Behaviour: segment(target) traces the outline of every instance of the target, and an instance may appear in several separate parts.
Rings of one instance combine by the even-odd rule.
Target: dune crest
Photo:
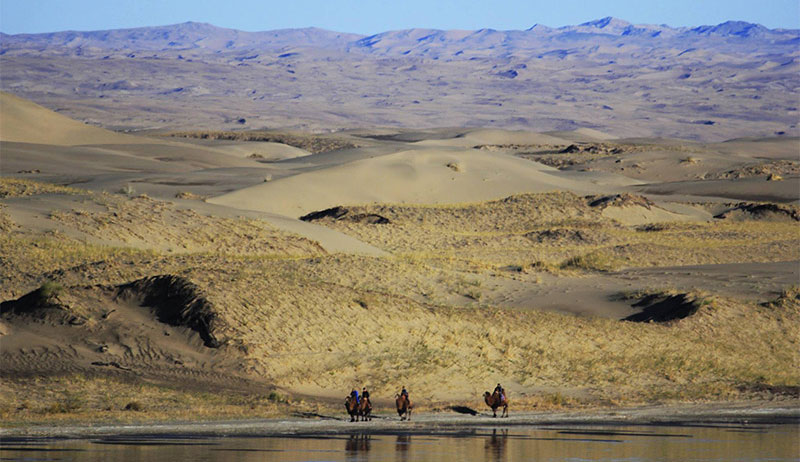
[[[604,189],[603,185],[580,181],[560,176],[558,170],[541,164],[502,154],[476,150],[454,151],[430,149],[404,151],[393,154],[361,160],[329,168],[309,172],[250,187],[213,198],[207,202],[243,209],[274,213],[294,217],[344,204],[387,203],[441,204],[470,202],[502,198],[516,193],[567,190],[586,193]],[[606,182],[619,181],[618,185],[625,184],[627,180],[621,177],[617,180],[604,178]],[[587,179],[593,175],[588,172]]]

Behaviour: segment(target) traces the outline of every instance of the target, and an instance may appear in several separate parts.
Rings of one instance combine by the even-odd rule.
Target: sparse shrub
[[[776,308],[781,307],[800,306],[800,286],[794,285],[783,290],[777,299],[763,303],[762,306]]]
[[[141,411],[143,410],[143,406],[137,401],[131,401],[125,405],[124,410],[131,411]]]
[[[617,268],[612,260],[599,252],[590,253],[573,257],[567,260],[561,264],[561,269],[580,269],[598,271],[611,271]]]
[[[45,407],[45,412],[50,414],[75,412],[83,407],[85,403],[84,399],[77,393],[65,392],[61,400],[53,403],[46,408]]]
[[[46,300],[57,297],[63,292],[63,286],[55,281],[46,281],[40,286],[39,291],[42,298]]]
[[[267,397],[268,400],[274,403],[283,403],[287,402],[287,398],[279,393],[275,391],[271,391]]]
[[[482,295],[480,291],[476,289],[477,290],[469,290],[463,295],[466,297],[477,301],[481,299]]]
[[[133,196],[136,192],[132,185],[131,184],[127,184],[121,188],[118,192],[118,193],[123,194],[129,196]]]
[[[561,407],[569,404],[570,400],[559,392],[555,392],[557,393],[550,394],[545,397],[545,402],[550,405],[558,407]]]

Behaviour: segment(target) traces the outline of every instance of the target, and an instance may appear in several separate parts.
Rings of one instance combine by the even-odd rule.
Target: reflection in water
[[[362,433],[353,433],[355,434],[350,434],[348,439],[346,440],[345,449],[346,453],[351,453],[368,452],[370,449],[371,435]]]
[[[411,435],[407,434],[400,434],[396,436],[395,449],[395,461],[407,462],[409,459],[408,452],[411,442]]]
[[[496,462],[506,460],[506,444],[508,436],[508,429],[501,429],[499,433],[497,429],[493,429],[491,437],[488,438],[485,443],[486,455],[486,460]]]
[[[777,425],[728,425],[639,426],[615,427],[582,426],[538,427],[514,426],[511,430],[500,428],[403,429],[401,434],[361,431],[356,433],[298,434],[258,437],[194,437],[183,435],[154,435],[98,438],[93,440],[55,440],[43,438],[0,438],[0,460],[55,460],[82,462],[103,462],[113,460],[149,462],[172,462],[186,460],[214,462],[262,462],[334,461],[345,462],[395,462],[472,461],[483,462],[579,459],[583,461],[641,461],[688,460],[707,462],[725,460],[752,462],[768,460],[797,462],[800,434],[797,424]]]

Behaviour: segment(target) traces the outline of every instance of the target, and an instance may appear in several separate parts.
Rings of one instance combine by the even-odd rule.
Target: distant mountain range
[[[432,127],[437,126],[487,126],[541,130],[557,130],[587,127],[625,136],[666,136],[715,140],[741,135],[796,134],[800,101],[800,30],[773,29],[737,20],[716,25],[674,28],[664,25],[636,25],[610,16],[578,25],[553,28],[537,24],[524,31],[407,29],[366,36],[314,28],[248,32],[192,22],[167,26],[84,32],[69,31],[40,34],[0,35],[0,88],[88,122],[114,128],[281,128],[332,129],[372,126]]]
[[[545,43],[571,43],[592,40],[622,44],[633,41],[654,46],[671,46],[677,41],[696,43],[709,42],[719,45],[740,46],[744,44],[743,39],[765,45],[798,45],[800,38],[800,30],[769,29],[757,24],[739,21],[730,21],[711,26],[673,28],[665,25],[635,25],[620,19],[607,17],[578,25],[553,28],[537,24],[526,30],[501,31],[492,29],[465,30],[409,29],[380,33],[368,36],[330,31],[318,28],[288,29],[257,32],[248,32],[218,27],[210,24],[193,22],[165,26],[85,32],[70,31],[36,34],[0,35],[0,53],[34,49],[77,53],[104,50],[155,51],[177,51],[200,50],[211,52],[250,50],[272,51],[293,48],[308,48],[387,55],[414,55],[455,58],[469,51],[492,50],[499,53],[536,48]]]

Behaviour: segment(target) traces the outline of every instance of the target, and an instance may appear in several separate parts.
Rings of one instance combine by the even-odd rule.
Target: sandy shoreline
[[[53,426],[35,426],[0,429],[0,439],[12,439],[17,437],[36,438],[72,438],[77,439],[115,435],[144,436],[157,438],[185,436],[190,437],[238,437],[253,436],[276,437],[285,436],[346,434],[355,432],[392,434],[399,433],[425,434],[458,432],[479,427],[550,426],[633,426],[650,425],[677,426],[737,426],[786,424],[800,426],[800,400],[776,402],[741,402],[733,403],[662,405],[627,408],[610,408],[556,412],[513,412],[508,419],[493,418],[482,411],[477,417],[452,413],[425,413],[414,415],[412,422],[400,421],[394,413],[378,412],[372,422],[351,422],[343,416],[328,416],[313,418],[292,417],[288,418],[193,422],[171,422],[128,424],[85,424]]]

